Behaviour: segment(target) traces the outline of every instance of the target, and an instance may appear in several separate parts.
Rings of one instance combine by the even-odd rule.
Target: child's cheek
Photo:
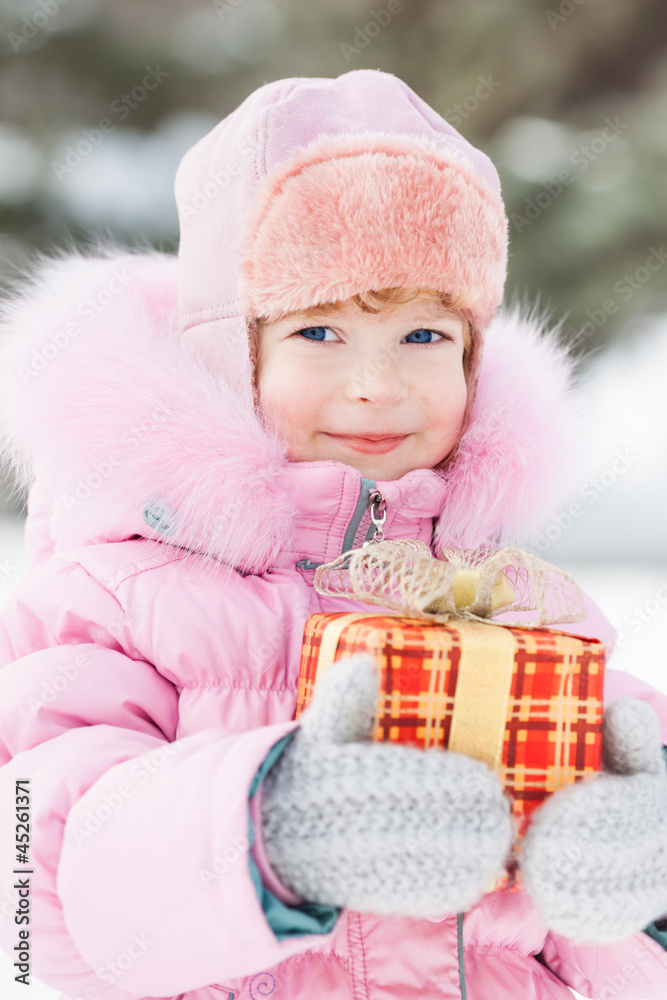
[[[433,398],[438,401],[439,416],[442,422],[450,425],[453,429],[458,431],[462,423],[466,407],[468,395],[464,374],[456,372],[450,375],[440,387],[439,391],[433,394]]]
[[[294,449],[298,449],[299,440],[308,424],[308,414],[299,408],[300,393],[271,382],[264,382],[260,381],[259,387],[260,409],[267,429],[279,435]],[[289,459],[295,460],[290,452]]]

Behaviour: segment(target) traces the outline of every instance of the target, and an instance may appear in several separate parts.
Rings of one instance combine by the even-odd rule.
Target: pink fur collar
[[[177,306],[177,257],[155,252],[106,248],[87,258],[73,251],[41,260],[33,275],[14,290],[4,305],[0,335],[0,444],[23,489],[31,488],[28,525],[34,557],[79,545],[141,536],[162,539],[145,521],[145,501],[163,502],[177,517],[168,541],[209,555],[246,572],[264,572],[294,532],[299,500],[283,441],[269,435],[254,415],[247,391],[247,348],[240,344],[232,363],[236,378],[218,379],[182,345]],[[569,385],[572,363],[543,318],[514,306],[499,313],[488,328],[476,403],[457,460],[447,474],[435,534],[436,545],[474,546],[488,542],[521,544],[555,510],[570,483],[577,405]]]

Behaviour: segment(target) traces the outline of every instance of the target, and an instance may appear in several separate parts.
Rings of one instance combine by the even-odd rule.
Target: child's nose
[[[409,387],[399,369],[397,362],[381,354],[359,366],[352,372],[349,381],[349,393],[351,397],[357,399],[361,398],[374,402],[379,405],[393,405],[402,401],[408,397]]]

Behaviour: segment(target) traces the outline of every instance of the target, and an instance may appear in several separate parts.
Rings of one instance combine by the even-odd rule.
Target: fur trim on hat
[[[507,268],[508,225],[502,200],[474,170],[470,162],[453,150],[440,150],[427,139],[365,132],[358,135],[326,136],[299,150],[263,181],[254,196],[241,254],[239,288],[246,315],[273,320],[284,314],[331,301],[345,300],[357,292],[398,286],[427,287],[453,294],[480,331],[488,325],[502,300]]]

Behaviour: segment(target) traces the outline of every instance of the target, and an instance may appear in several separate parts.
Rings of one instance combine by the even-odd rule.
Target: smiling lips
[[[327,436],[335,438],[354,450],[365,453],[376,454],[386,453],[392,450],[408,437],[408,435],[390,436],[385,436],[373,435],[366,437],[357,437],[345,435],[339,435],[331,434]]]

